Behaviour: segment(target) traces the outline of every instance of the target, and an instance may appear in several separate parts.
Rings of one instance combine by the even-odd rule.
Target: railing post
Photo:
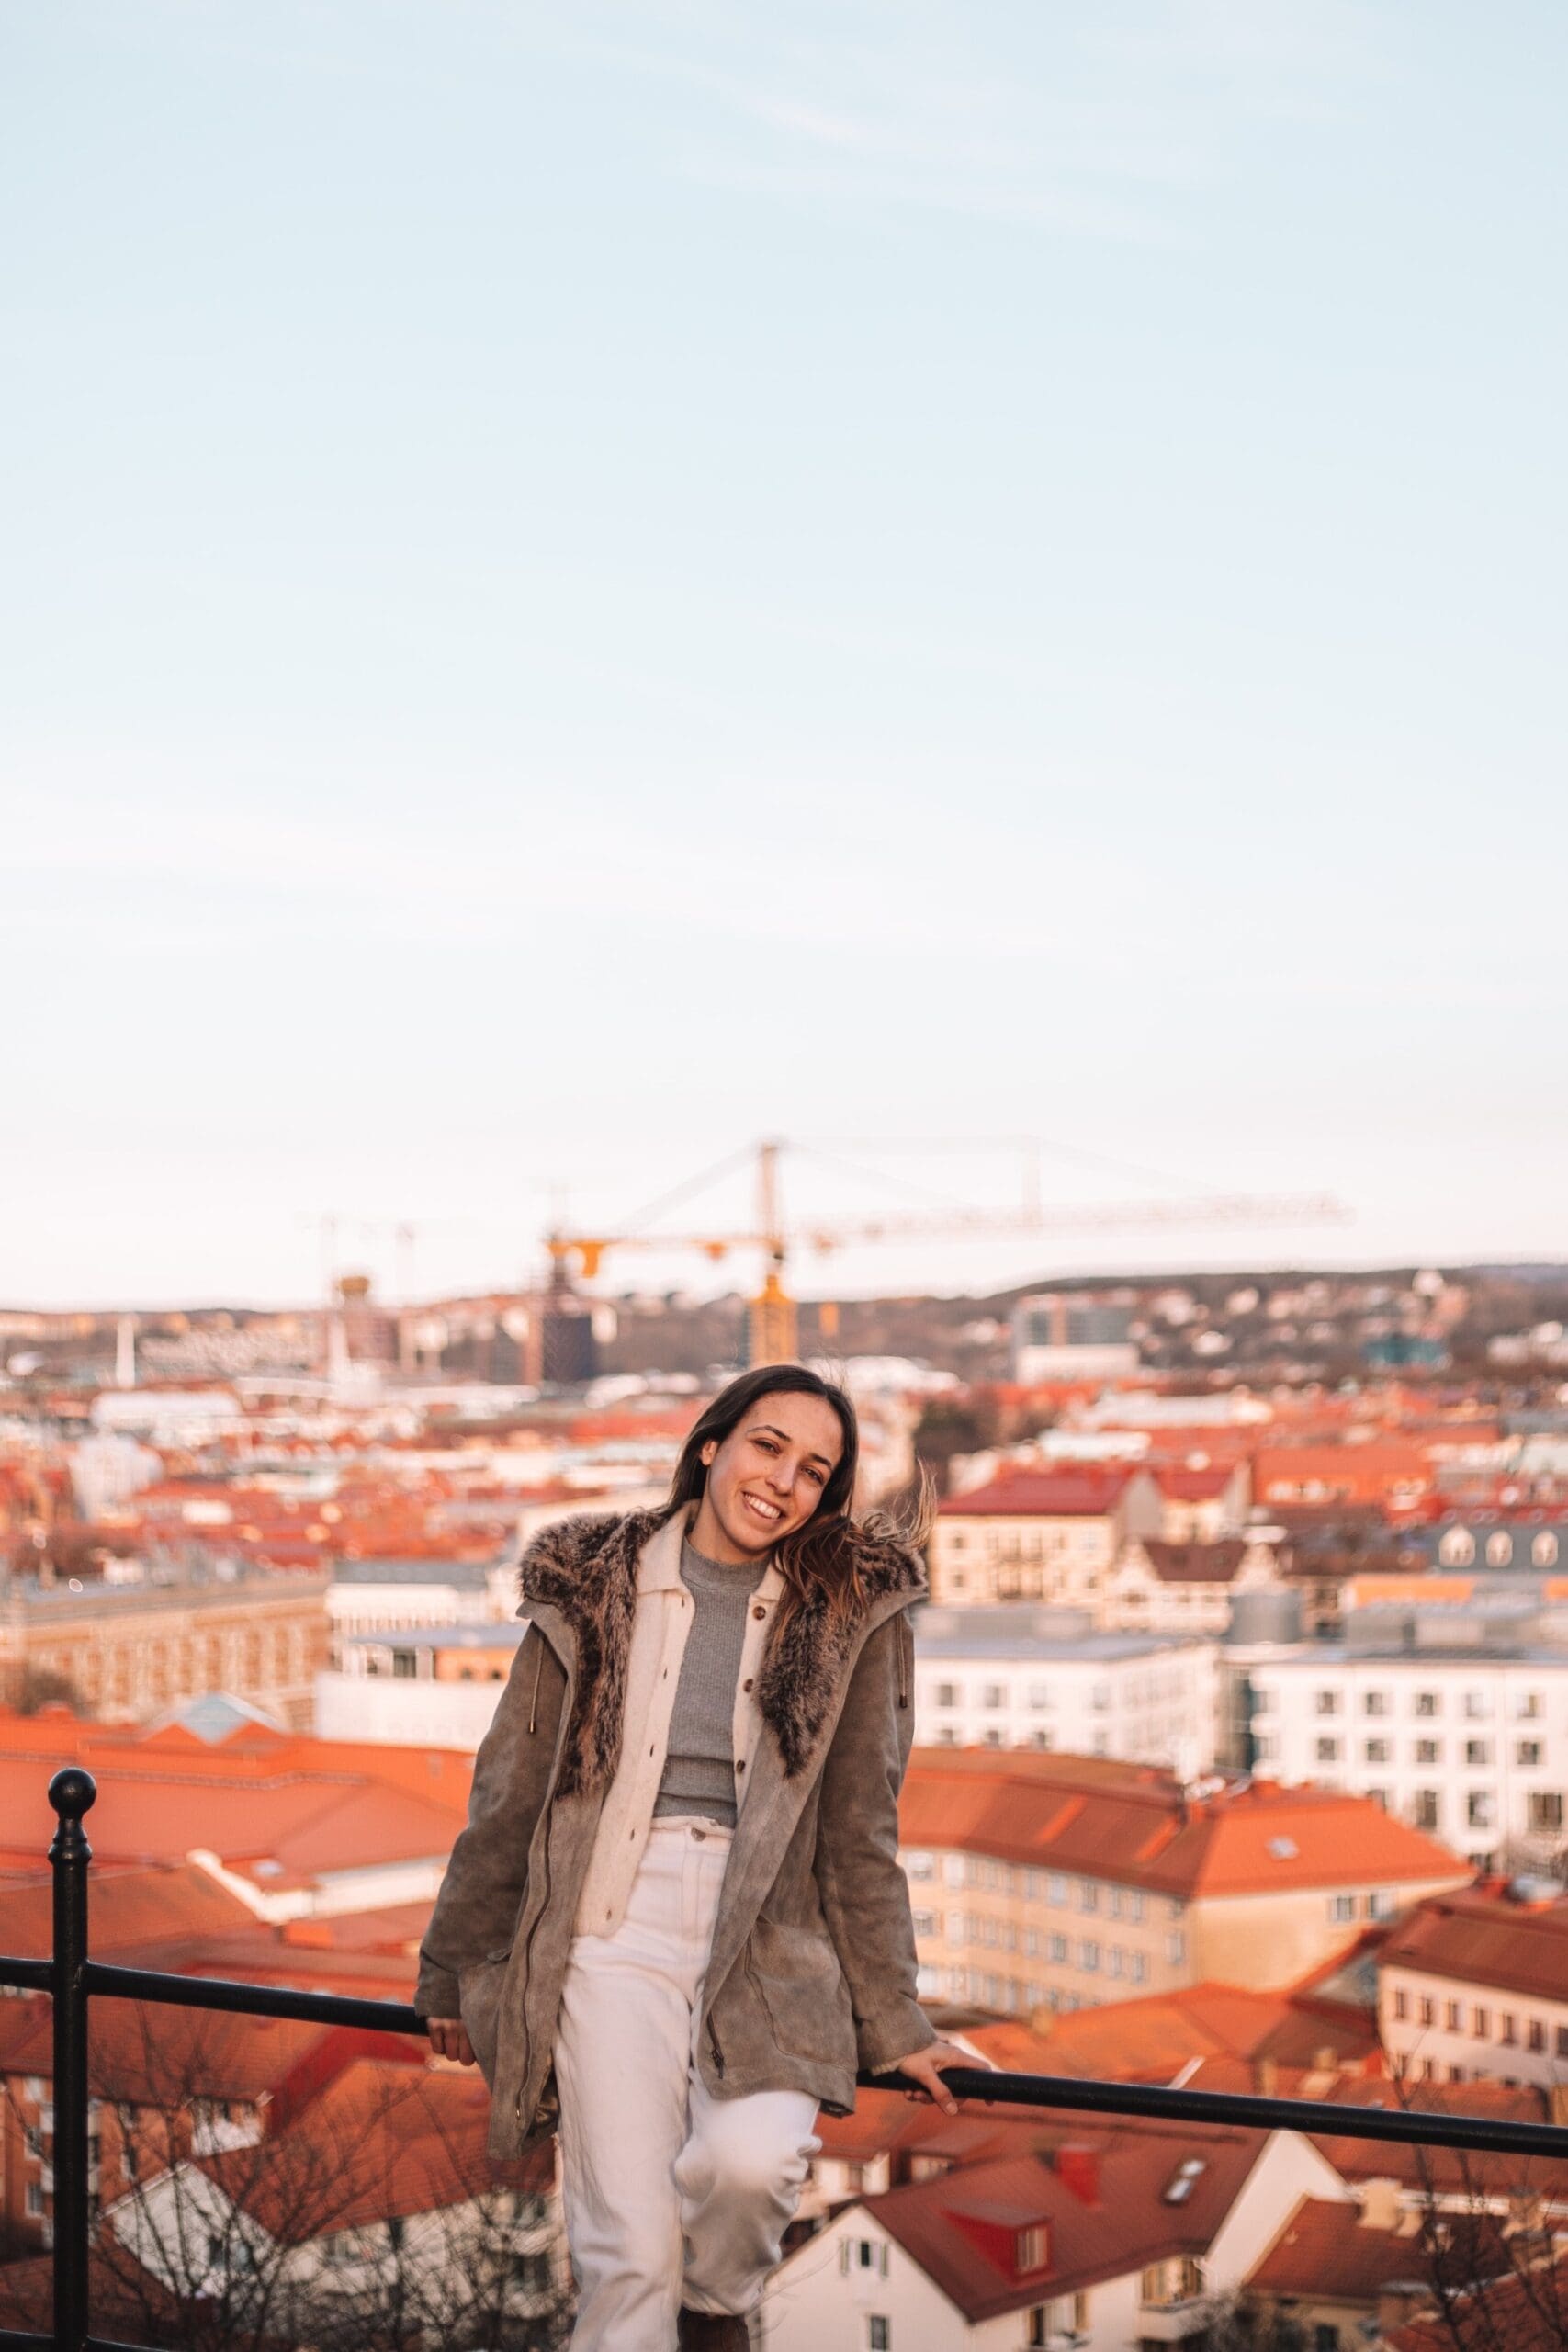
[[[89,2332],[88,2259],[88,2163],[89,2117],[86,1966],[88,1936],[88,1869],[92,1851],[81,1823],[97,1793],[92,1775],[79,1767],[66,1767],[52,1776],[48,1795],[59,1819],[49,1857],[53,1869],[53,2221],[54,2340],[57,2352],[80,2352]]]

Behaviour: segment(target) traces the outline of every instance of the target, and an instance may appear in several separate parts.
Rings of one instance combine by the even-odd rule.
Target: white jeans
[[[820,2142],[813,2133],[817,2107],[807,2094],[781,2089],[716,2101],[702,2082],[694,2054],[703,1982],[731,1838],[728,1829],[684,1816],[654,1820],[622,1923],[609,1938],[576,1936],[570,1949],[556,2043],[565,2220],[580,2297],[570,2352],[672,2352],[679,2308],[742,2314],[757,2303]]]

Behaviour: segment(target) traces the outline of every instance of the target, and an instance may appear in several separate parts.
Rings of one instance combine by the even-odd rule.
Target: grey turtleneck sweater
[[[694,1620],[686,1640],[671,1721],[666,1761],[654,1807],[654,1817],[694,1814],[733,1826],[737,1818],[734,1765],[734,1713],[748,1603],[765,1572],[766,1560],[739,1566],[713,1562],[686,1542],[682,1545],[680,1575],[694,1599]]]

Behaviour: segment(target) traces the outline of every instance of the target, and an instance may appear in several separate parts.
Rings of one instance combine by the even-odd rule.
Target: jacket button
[[[738,1774],[745,1772],[746,1768],[746,1763],[745,1759],[740,1759],[736,1762],[735,1770]]]
[[[741,1685],[743,1692],[750,1693],[753,1688],[753,1678],[747,1678]]]
[[[753,1607],[752,1615],[754,1619],[761,1620],[766,1615],[765,1607],[760,1603]]]

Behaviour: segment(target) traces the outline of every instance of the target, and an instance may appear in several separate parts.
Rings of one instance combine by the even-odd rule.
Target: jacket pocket
[[[836,1951],[824,1929],[793,1926],[759,1914],[745,1948],[745,1968],[763,2008],[778,2049],[784,2053],[855,2067],[855,2038],[851,2000]]]
[[[457,1976],[459,2012],[485,2081],[493,2089],[501,2004],[511,1957],[511,1946],[461,1969]]]

